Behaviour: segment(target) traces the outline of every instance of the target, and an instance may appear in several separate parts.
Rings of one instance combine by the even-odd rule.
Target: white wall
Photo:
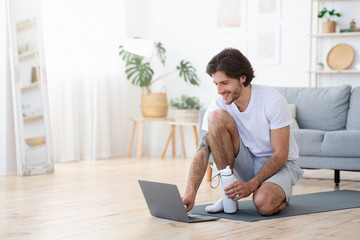
[[[210,77],[205,74],[205,69],[208,62],[212,57],[225,47],[237,47],[252,61],[256,76],[253,83],[277,86],[308,86],[308,65],[309,47],[310,1],[298,0],[281,0],[281,14],[279,18],[265,19],[261,20],[255,17],[255,1],[246,0],[246,20],[245,32],[228,34],[220,33],[216,28],[216,0],[125,0],[125,21],[127,37],[137,36],[162,42],[167,50],[167,65],[166,69],[157,68],[156,75],[172,71],[182,58],[191,61],[198,71],[201,82],[200,88],[186,84],[175,75],[156,83],[152,88],[156,92],[165,86],[167,94],[169,100],[182,94],[198,95],[205,108],[217,95]],[[113,101],[126,102],[126,107],[121,109],[112,120],[112,135],[119,134],[114,139],[118,140],[119,144],[113,143],[113,157],[125,156],[131,129],[130,117],[141,115],[140,108],[141,89],[128,83],[116,85],[125,87],[127,91]],[[280,27],[280,62],[276,64],[257,64],[254,58],[253,49],[254,44],[253,40],[258,29],[272,27]],[[145,127],[143,151],[144,156],[160,156],[170,130],[170,126],[160,123],[147,123]],[[358,2],[350,2],[354,7],[348,9],[344,3],[330,3],[330,7],[334,7],[344,14],[339,21],[341,28],[347,27],[353,15],[360,26],[360,20],[356,11],[360,7]],[[320,86],[335,85],[349,83],[355,86],[360,84],[359,75],[353,76],[341,76],[325,76],[320,82]],[[195,150],[192,129],[186,127],[184,132],[188,155],[192,155]],[[113,28],[116,32],[125,25],[114,19]],[[179,138],[177,138],[177,154],[181,156]],[[136,141],[132,151],[135,156]],[[359,62],[359,57],[356,57],[354,65]],[[357,49],[355,55],[360,55]],[[171,109],[168,116],[172,116]],[[122,75],[121,82],[125,81]],[[357,40],[354,45],[359,45]],[[56,41],[52,44],[56,46]]]
[[[145,28],[128,31],[128,33],[135,32],[138,36],[163,42],[167,50],[167,69],[162,72],[171,71],[181,59],[186,59],[192,62],[196,68],[201,79],[200,87],[189,86],[176,77],[162,80],[154,86],[154,90],[160,90],[162,86],[166,86],[168,99],[177,97],[185,93],[199,96],[205,108],[217,95],[216,90],[210,77],[206,75],[205,70],[207,64],[211,58],[225,47],[237,47],[251,60],[252,41],[254,33],[251,29],[270,26],[279,26],[281,30],[281,49],[280,64],[263,65],[259,64],[253,64],[256,77],[253,83],[277,86],[307,86],[307,76],[308,40],[307,35],[309,31],[309,3],[300,0],[294,1],[283,1],[281,17],[269,20],[259,20],[254,18],[255,8],[253,1],[247,1],[246,8],[247,20],[245,33],[223,34],[216,29],[216,0],[199,0],[195,1],[189,0],[176,1],[158,0],[147,1],[139,0],[131,2],[134,9],[137,3],[141,13],[145,12],[144,20],[141,15],[139,19],[144,21]],[[164,147],[169,127],[164,125],[156,126],[150,126],[156,124],[151,124],[145,128],[144,149],[144,154],[153,156],[161,154],[162,148]],[[186,145],[188,155],[192,155],[195,151],[192,130],[185,128]],[[180,145],[178,139],[177,150],[178,156],[181,156]],[[134,28],[139,28],[139,23],[135,22]],[[138,99],[140,94],[131,98]],[[130,15],[130,19],[134,20],[134,15]],[[165,129],[159,135],[159,129]],[[126,26],[133,27],[129,22]],[[129,33],[128,37],[136,36]],[[169,116],[173,113],[170,109]],[[150,139],[146,137],[151,135]]]
[[[255,1],[246,1],[246,32],[242,33],[222,34],[216,30],[215,24],[217,0],[181,0],[176,1],[160,0],[145,1],[141,0],[130,1],[132,9],[127,9],[129,13],[127,18],[132,20],[127,24],[129,37],[138,36],[163,42],[167,50],[167,69],[162,72],[170,71],[182,59],[186,59],[192,62],[197,69],[202,82],[200,87],[189,86],[179,79],[169,79],[163,80],[154,86],[155,91],[166,85],[168,99],[179,96],[184,93],[199,96],[205,107],[218,95],[210,77],[205,74],[205,69],[208,62],[212,57],[225,47],[237,47],[246,55],[253,64],[256,77],[252,83],[276,86],[308,86],[309,49],[310,13],[310,1],[296,0],[289,1],[281,0],[281,13],[280,18],[260,19],[255,16]],[[280,27],[280,62],[276,64],[257,64],[254,58],[254,37],[259,29],[273,27]],[[160,154],[165,143],[168,126],[152,126],[145,128],[144,154],[155,156]],[[332,76],[322,76],[319,86],[337,85],[348,83],[354,86],[359,85],[359,76],[336,75]],[[358,16],[355,10],[360,7],[349,8],[343,3],[329,3],[329,8],[334,7],[339,11],[343,13],[343,17],[339,20],[339,24],[342,28],[347,27],[352,17]],[[188,156],[195,151],[191,129],[186,129],[185,133],[187,144]],[[141,95],[133,95],[131,100],[136,102]],[[181,154],[179,142],[177,146],[179,157]],[[140,14],[130,14],[135,9]],[[353,65],[360,61],[357,56]],[[360,3],[349,2],[358,6]],[[159,134],[159,129],[165,130]],[[143,20],[143,25],[138,23]],[[357,19],[359,27],[360,19]],[[146,137],[151,135],[151,139]]]

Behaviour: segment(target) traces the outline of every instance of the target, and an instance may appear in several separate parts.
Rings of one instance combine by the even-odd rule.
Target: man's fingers
[[[182,200],[184,205],[186,208],[186,212],[190,211],[194,206],[194,202],[193,202],[186,198],[183,198]]]
[[[238,200],[244,197],[246,197],[246,195],[243,191],[243,189],[242,185],[238,182],[239,183],[235,183],[231,185],[230,184],[228,188],[224,189],[227,196],[229,198],[233,200]]]
[[[238,186],[238,182],[236,180],[235,182],[224,189],[224,191],[229,191],[229,190],[237,187]]]
[[[186,206],[186,212],[188,212],[193,208],[194,204],[190,204]]]
[[[193,208],[194,204],[195,203],[188,202],[184,203],[184,204],[186,208],[186,212],[188,212]]]

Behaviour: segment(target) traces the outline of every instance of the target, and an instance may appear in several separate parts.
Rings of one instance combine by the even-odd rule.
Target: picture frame
[[[251,43],[252,44],[251,49],[251,54],[254,64],[280,64],[281,49],[281,29],[280,25],[271,25],[269,26],[262,26],[261,28],[257,28],[254,32]]]
[[[273,19],[280,18],[281,16],[281,0],[255,0],[255,14],[254,14],[256,19]]]
[[[241,33],[246,31],[246,8],[247,8],[245,0],[217,0],[216,11],[216,33],[222,34],[231,33]]]

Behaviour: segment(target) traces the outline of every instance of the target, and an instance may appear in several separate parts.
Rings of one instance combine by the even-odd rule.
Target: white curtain
[[[118,47],[125,35],[125,5],[124,0],[64,0],[60,1],[54,0],[42,0],[43,30],[49,94],[49,101],[51,128],[53,139],[53,154],[56,162],[64,162],[78,160],[89,160],[102,159],[124,155],[127,139],[121,136],[124,131],[122,113],[127,111],[126,104],[122,99],[126,94],[125,89],[127,83],[123,76],[123,71],[120,57],[118,55]]]
[[[0,0],[0,71],[0,175],[7,175],[16,173],[16,160],[15,137],[15,132],[13,114],[12,94],[10,73],[9,50],[8,24],[7,17],[6,4],[5,0]]]

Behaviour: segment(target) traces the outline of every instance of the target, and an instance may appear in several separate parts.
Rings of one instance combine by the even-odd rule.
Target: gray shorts
[[[238,156],[235,158],[233,171],[235,176],[239,181],[246,182],[253,178],[264,164],[271,156],[263,157],[255,157],[250,151],[247,147],[245,147],[240,138],[240,148]],[[282,188],[286,196],[287,203],[292,194],[292,188],[303,174],[303,170],[296,164],[296,160],[288,160],[286,163],[277,173],[263,182],[268,182],[276,184]]]

